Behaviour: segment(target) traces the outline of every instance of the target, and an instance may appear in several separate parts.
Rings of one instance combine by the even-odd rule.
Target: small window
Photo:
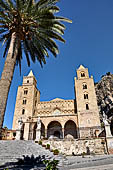
[[[13,132],[13,137],[17,136],[16,135],[16,132]]]
[[[27,100],[25,98],[23,101],[23,104],[26,104],[27,102]]]
[[[87,84],[83,84],[83,89],[87,89]]]
[[[85,77],[85,73],[83,71],[81,74],[81,77]]]
[[[24,90],[24,94],[27,95],[28,94],[28,90]]]
[[[35,115],[35,111],[34,109],[33,115]]]
[[[25,113],[25,109],[22,109],[22,115],[26,114]]]
[[[84,99],[88,99],[88,94],[84,94]]]
[[[35,97],[37,97],[37,92],[36,90]]]
[[[37,103],[37,99],[35,102],[35,107]]]
[[[86,104],[86,110],[89,110],[89,106],[90,105]]]
[[[27,80],[27,83],[29,83],[29,80]]]

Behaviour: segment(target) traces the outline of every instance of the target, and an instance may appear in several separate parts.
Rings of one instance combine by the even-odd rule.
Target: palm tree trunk
[[[18,47],[19,49],[20,42],[19,38],[18,38],[16,33],[13,33],[11,39],[10,48],[9,46],[8,54],[6,58],[4,68],[1,76],[0,83],[0,133],[3,125],[3,124],[5,112],[7,103],[8,95],[10,88],[13,77],[13,75],[15,67],[16,62],[16,58],[18,51]],[[13,50],[15,47],[14,56],[13,54]]]

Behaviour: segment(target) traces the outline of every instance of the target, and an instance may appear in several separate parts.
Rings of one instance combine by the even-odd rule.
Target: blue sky
[[[104,74],[109,71],[113,73],[113,0],[61,0],[58,4],[61,10],[59,14],[60,15],[70,18],[74,22],[71,24],[66,23],[67,28],[65,31],[65,35],[63,36],[66,41],[65,45],[57,41],[60,50],[60,54],[55,58],[51,55],[43,69],[40,67],[39,63],[34,64],[32,63],[30,68],[28,68],[25,59],[22,60],[22,75],[20,76],[18,67],[16,67],[8,99],[8,102],[6,111],[4,124],[9,128],[12,128],[12,123],[15,103],[17,91],[18,86],[22,84],[22,79],[23,75],[27,75],[31,69],[32,69],[37,80],[37,86],[41,93],[41,101],[51,100],[52,99],[58,97],[66,99],[75,99],[74,92],[74,78],[76,75],[76,70],[79,66],[81,64],[89,68],[90,75],[93,75],[95,82],[99,81]],[[2,46],[0,46],[0,76],[3,68],[4,60],[2,57]]]

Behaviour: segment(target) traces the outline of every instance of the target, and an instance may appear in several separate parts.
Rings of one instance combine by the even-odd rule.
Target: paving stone
[[[59,170],[65,170],[78,169],[82,170],[82,167],[87,169],[83,169],[84,170],[91,170],[91,166],[92,168],[94,167],[99,168],[100,164],[103,168],[105,164],[107,168],[108,167],[112,168],[112,169],[105,169],[108,170],[113,170],[113,155],[92,156],[85,156],[85,158],[83,158],[80,156],[65,156],[61,154],[55,156],[53,153],[48,150],[37,144],[33,141],[0,141],[0,170],[3,170],[3,165],[7,164],[7,166],[4,166],[9,168],[9,170],[15,170],[13,169],[20,170],[33,170],[37,169],[41,170],[45,169],[43,167],[39,167],[39,169],[37,166],[31,167],[29,168],[25,166],[23,167],[16,167],[16,168],[12,165],[10,165],[11,162],[16,163],[19,158],[23,158],[23,155],[31,157],[31,155],[34,155],[35,158],[39,156],[45,155],[46,157],[47,158],[52,160],[53,159],[59,160],[59,164],[58,166]],[[101,170],[105,170],[104,168]]]

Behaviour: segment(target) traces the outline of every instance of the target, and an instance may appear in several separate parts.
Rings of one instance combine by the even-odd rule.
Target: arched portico
[[[64,137],[67,138],[71,138],[76,139],[77,137],[77,128],[75,122],[71,120],[69,120],[65,123],[64,128]]]
[[[62,128],[61,124],[57,121],[53,121],[49,123],[47,127],[47,138],[59,138],[59,139],[63,138]]]

